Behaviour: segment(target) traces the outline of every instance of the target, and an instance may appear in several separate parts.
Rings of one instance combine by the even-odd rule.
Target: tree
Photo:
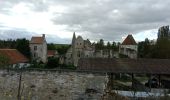
[[[150,42],[148,38],[146,38],[145,41],[139,42],[138,45],[138,57],[143,58],[153,58],[154,56],[154,52],[153,52],[155,49],[155,45]]]
[[[102,39],[100,39],[99,44],[100,48],[103,48],[104,46],[104,40]]]
[[[156,51],[156,58],[162,58],[166,59],[170,58],[170,40],[166,38],[161,38],[163,39],[158,39],[156,45],[156,49],[155,47]]]
[[[70,45],[59,45],[57,48],[58,53],[61,55],[65,54],[70,47]]]
[[[95,44],[95,48],[98,50],[104,49],[104,41],[105,40],[101,39]]]
[[[46,67],[47,68],[57,68],[59,65],[59,59],[54,57],[49,57],[48,60]]]
[[[27,40],[24,38],[22,39],[17,39],[16,42],[16,49],[22,53],[24,55],[29,58],[30,58],[30,51],[29,44],[29,40]]]
[[[11,40],[13,39],[4,40],[0,40],[0,48],[5,48],[16,49],[22,53],[24,55],[29,58],[30,58],[30,51],[29,44],[29,40],[26,40],[24,37],[23,39]]]
[[[50,50],[56,50],[56,48],[55,44],[51,43],[49,44],[47,44],[47,49]]]
[[[0,55],[0,67],[3,67],[4,68],[8,66],[9,64],[9,58],[1,54]]]
[[[110,42],[107,42],[107,47],[106,45],[107,49],[111,49],[111,45]]]

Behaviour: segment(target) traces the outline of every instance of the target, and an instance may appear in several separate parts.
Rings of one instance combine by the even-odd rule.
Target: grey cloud
[[[118,41],[122,38],[120,37],[127,35],[128,33],[132,33],[134,34],[147,30],[153,29],[157,29],[161,26],[164,25],[168,25],[170,22],[170,1],[168,0],[164,1],[160,0],[109,0],[46,0],[46,2],[43,2],[43,0],[10,0],[6,0],[2,6],[0,7],[0,11],[4,11],[5,12],[8,10],[4,8],[9,8],[16,4],[20,2],[24,2],[33,5],[29,7],[34,11],[43,12],[48,12],[48,8],[51,6],[55,6],[59,5],[63,6],[67,8],[67,11],[62,13],[57,13],[59,12],[54,13],[54,17],[51,20],[54,24],[59,25],[65,25],[68,27],[64,30],[72,32],[75,31],[83,34],[84,37],[89,39],[96,40],[100,38],[110,41],[114,40]],[[63,42],[65,41],[61,39],[60,39],[59,40]]]
[[[104,38],[107,40],[116,40],[121,39],[121,37],[128,33],[135,33],[151,29],[155,29],[163,25],[166,25],[170,23],[170,6],[169,8],[170,1],[166,1],[158,0],[157,1],[153,0],[147,1],[149,0],[104,0],[106,1],[99,0],[94,0],[99,2],[94,3],[94,1],[92,4],[91,0],[87,0],[86,3],[82,2],[84,3],[79,2],[78,7],[76,2],[74,6],[72,5],[70,8],[68,4],[69,9],[68,13],[64,13],[60,16],[56,16],[51,20],[56,24],[61,24],[68,25],[68,26],[67,30],[72,31],[83,32],[89,36],[90,33],[93,39],[100,37],[100,38]],[[117,12],[112,12],[117,9]]]
[[[16,28],[9,27],[1,25],[0,26],[0,40],[14,39],[21,38],[25,38],[29,40],[30,40],[32,36],[41,36],[41,34],[33,32],[29,32],[28,30]],[[50,35],[46,35],[46,39],[48,43],[59,43],[61,44],[66,43],[70,44],[71,39],[64,39],[60,38],[57,36]]]

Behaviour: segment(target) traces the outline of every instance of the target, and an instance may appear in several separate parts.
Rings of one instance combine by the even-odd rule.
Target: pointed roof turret
[[[76,38],[75,32],[73,33],[72,44],[76,43],[75,42]]]
[[[136,45],[137,44],[132,35],[130,33],[123,42],[122,45]]]

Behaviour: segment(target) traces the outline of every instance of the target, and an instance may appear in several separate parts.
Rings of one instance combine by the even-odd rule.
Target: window
[[[80,57],[81,56],[80,51],[78,51],[77,56],[78,57]]]
[[[36,51],[37,50],[37,46],[34,46],[34,50]]]
[[[36,57],[36,53],[34,53],[34,57]]]

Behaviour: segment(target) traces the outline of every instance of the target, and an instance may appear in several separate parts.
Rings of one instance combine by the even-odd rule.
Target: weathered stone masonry
[[[103,74],[79,73],[81,72],[62,72],[54,71],[56,72],[44,71],[41,72],[37,71],[25,71],[22,73],[21,90],[21,99],[24,100],[78,100],[82,98],[86,100],[87,99],[92,98],[90,99],[96,100],[100,99],[104,92],[106,81],[107,83],[107,77]],[[19,79],[20,73],[15,71],[10,71],[8,72],[4,70],[0,70],[0,96],[1,100],[17,100],[17,98]]]

